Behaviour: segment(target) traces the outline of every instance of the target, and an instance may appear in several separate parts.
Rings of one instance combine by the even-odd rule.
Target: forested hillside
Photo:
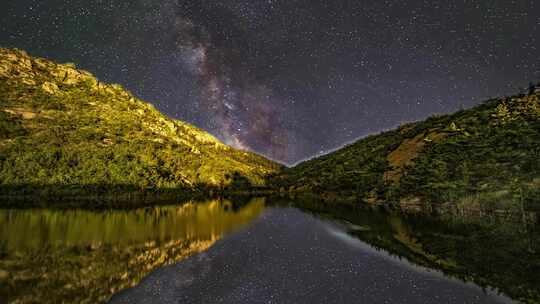
[[[515,96],[488,100],[478,106],[449,115],[433,116],[424,121],[405,124],[394,130],[367,137],[327,155],[307,161],[287,170],[273,181],[278,188],[294,193],[322,193],[327,196],[342,196],[369,203],[398,203],[402,205],[437,204],[451,204],[455,206],[479,207],[496,209],[501,207],[536,208],[540,207],[540,93],[537,87],[532,86],[529,93]]]
[[[58,64],[42,58],[33,58],[23,51],[1,48],[0,53],[0,190],[3,194],[55,193],[103,192],[175,189],[198,190],[208,188],[244,188],[264,185],[266,175],[278,171],[281,166],[253,153],[237,150],[225,145],[209,134],[189,124],[166,117],[150,104],[138,99],[119,85],[110,85],[102,83],[89,73],[75,68],[73,64]]]

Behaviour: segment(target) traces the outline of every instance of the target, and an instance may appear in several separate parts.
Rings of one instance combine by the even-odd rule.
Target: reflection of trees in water
[[[202,203],[191,203],[180,206],[165,206],[125,211],[117,210],[102,212],[97,212],[81,210],[8,210],[0,211],[0,225],[5,228],[0,231],[0,239],[7,242],[8,250],[31,250],[38,249],[46,245],[83,245],[91,243],[114,244],[134,244],[148,240],[165,241],[172,239],[188,239],[192,238],[207,239],[219,236],[248,222],[259,214],[264,207],[264,200],[258,199],[246,204],[238,205],[226,200],[215,200]]]
[[[117,291],[135,284],[151,271],[161,266],[176,262],[188,256],[206,249],[225,234],[241,227],[257,217],[264,208],[264,200],[256,199],[235,210],[230,201],[216,200],[202,203],[139,209],[137,210],[96,212],[80,210],[0,210],[0,226],[8,228],[0,231],[0,240],[6,253],[0,260],[0,269],[10,272],[6,284],[0,284],[0,295],[8,293],[14,302],[79,302],[95,303],[104,301]]]
[[[349,233],[376,248],[406,259],[415,264],[439,270],[448,275],[466,281],[471,281],[483,287],[491,286],[513,298],[528,303],[540,303],[540,226],[534,221],[522,221],[520,217],[482,217],[478,216],[458,217],[451,215],[440,217],[431,217],[424,214],[411,215],[398,212],[377,211],[321,204],[310,204],[303,201],[296,204],[314,213],[340,220],[346,220],[346,225],[351,226]],[[355,229],[355,227],[369,227],[369,229]],[[538,216],[530,216],[531,220]]]
[[[526,301],[540,301],[540,277],[538,273],[540,262],[540,257],[537,245],[540,240],[539,232],[534,230],[532,226],[521,222],[496,220],[492,218],[471,218],[467,219],[450,217],[440,220],[418,217],[404,218],[405,227],[393,226],[396,232],[393,237],[415,254],[410,254],[412,261],[418,261],[427,266],[438,268],[461,279],[473,281],[479,285],[486,287],[493,286],[516,299]]]
[[[534,224],[517,221],[507,221],[494,218],[462,218],[448,217],[442,220],[436,220],[427,218],[413,217],[408,222],[415,235],[423,245],[425,250],[431,254],[454,262],[454,267],[442,267],[447,271],[483,286],[489,285],[495,287],[516,299],[526,302],[531,301],[540,302],[540,278],[538,274],[540,263],[540,252],[538,246],[540,239],[540,232]]]
[[[0,269],[9,269],[9,277],[5,285],[0,284],[0,294],[7,294],[14,303],[97,303],[104,302],[115,292],[135,285],[145,276],[158,267],[174,263],[210,247],[218,239],[210,239],[205,241],[193,240],[174,240],[164,243],[150,241],[142,244],[125,246],[99,245],[47,248],[39,251],[29,252],[18,252],[16,257],[9,257],[0,261]]]

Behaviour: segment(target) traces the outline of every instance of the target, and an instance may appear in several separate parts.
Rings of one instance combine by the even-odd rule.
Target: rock
[[[69,85],[75,85],[81,82],[86,81],[91,82],[92,89],[96,86],[98,82],[92,75],[92,74],[86,71],[76,69],[74,64],[68,63],[66,64],[61,64],[56,66],[56,69],[52,70],[51,73],[55,78],[59,82]]]
[[[92,85],[91,89],[94,91],[97,91],[101,90],[105,88],[105,85],[102,83],[96,80],[92,83]]]
[[[30,86],[34,86],[36,85],[36,81],[34,79],[28,78],[23,78],[21,81],[22,83],[27,85]]]
[[[23,69],[28,70],[32,70],[32,62],[29,58],[21,57],[18,63]]]
[[[47,64],[46,60],[38,58],[39,59],[35,59],[34,62],[35,67],[39,69],[46,70],[48,67],[48,62]]]
[[[37,115],[36,113],[28,109],[22,108],[7,108],[3,111],[14,115],[18,115],[22,116],[23,119],[32,119],[36,117]]]
[[[58,86],[54,83],[50,82],[44,82],[41,87],[42,89],[42,90],[51,95],[53,95],[57,94],[59,90]]]
[[[16,54],[12,53],[7,53],[5,56],[6,59],[12,62],[17,62],[18,60],[18,56]]]
[[[78,83],[78,74],[75,69],[69,66],[62,65],[58,65],[56,70],[55,70],[51,72],[58,82],[64,83],[69,85]]]

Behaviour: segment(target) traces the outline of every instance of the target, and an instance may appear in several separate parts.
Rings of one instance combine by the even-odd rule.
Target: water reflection
[[[194,253],[203,251],[224,235],[245,225],[258,216],[264,209],[264,199],[254,199],[244,205],[238,205],[226,200],[215,200],[202,203],[191,203],[180,206],[169,206],[131,210],[116,210],[104,211],[35,209],[31,210],[0,210],[0,285],[0,295],[7,295],[12,303],[45,302],[82,302],[93,303],[105,301],[112,293],[135,284],[153,269],[182,259]]]
[[[300,206],[305,210],[320,216],[337,220],[345,224],[349,234],[365,242],[378,249],[407,260],[417,265],[439,270],[449,276],[468,282],[472,282],[485,288],[493,288],[516,300],[527,303],[540,303],[540,228],[537,222],[526,222],[495,217],[457,216],[450,215],[435,217],[431,217],[425,214],[404,214],[400,212],[363,209],[355,210],[310,202],[294,202],[295,206]]]
[[[97,303],[106,301],[113,294],[137,284],[153,270],[185,259],[195,253],[207,250],[217,240],[264,214],[254,227],[270,227],[257,234],[243,229],[244,241],[238,242],[237,234],[214,247],[233,246],[214,267],[225,271],[221,282],[216,276],[213,280],[220,284],[232,284],[235,276],[238,284],[254,284],[255,281],[269,279],[268,274],[274,274],[281,284],[283,275],[298,275],[298,292],[307,288],[303,282],[309,278],[318,282],[326,276],[324,271],[320,277],[311,272],[320,265],[333,269],[353,270],[353,274],[365,273],[332,254],[366,243],[375,248],[416,265],[439,270],[446,275],[485,287],[493,287],[514,299],[529,303],[540,303],[540,231],[538,223],[463,216],[431,217],[424,215],[413,215],[377,210],[342,208],[336,205],[319,204],[313,201],[291,201],[287,199],[254,199],[244,204],[238,201],[216,200],[200,203],[130,210],[93,211],[36,209],[32,210],[0,210],[0,304],[6,294],[12,303]],[[294,208],[281,215],[264,206],[291,206],[325,219],[333,225],[337,220],[340,229],[314,233],[314,222]],[[335,276],[325,284],[329,286],[338,282],[351,290],[362,290],[373,277],[361,277],[367,281],[361,284],[357,277],[346,280],[347,272]],[[255,277],[243,280],[242,273],[251,265],[257,274],[263,264],[268,266],[268,270]],[[383,270],[390,265],[382,263],[372,269],[374,273],[389,275]],[[278,285],[284,293],[296,292],[288,285]],[[201,274],[195,269],[188,269],[184,276]],[[231,265],[238,265],[238,273],[229,271]],[[358,259],[357,253],[353,252],[349,259]],[[380,291],[366,291],[367,297]],[[373,284],[383,283],[386,278],[381,278]],[[354,292],[348,295],[334,295],[342,297],[354,296]],[[208,259],[211,250],[202,255]],[[202,270],[208,270],[205,260]],[[188,292],[201,293],[196,288]],[[296,258],[292,252],[300,253]],[[309,272],[302,277],[302,271]],[[381,301],[387,295],[381,294]],[[252,258],[253,264],[246,263]],[[172,283],[172,277],[166,277]]]
[[[128,289],[113,296],[110,304],[162,303],[337,303],[511,303],[507,298],[485,293],[477,286],[450,279],[439,272],[430,271],[394,257],[382,250],[378,250],[346,232],[347,226],[333,220],[323,220],[294,208],[268,208],[260,218],[247,228],[221,241],[204,253],[156,271],[135,288]]]

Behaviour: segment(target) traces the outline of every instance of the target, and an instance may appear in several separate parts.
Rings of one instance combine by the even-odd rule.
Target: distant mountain
[[[30,57],[25,51],[0,48],[0,193],[48,193],[111,192],[123,190],[176,189],[196,190],[206,188],[245,188],[249,186],[264,186],[266,176],[280,170],[281,166],[253,153],[237,150],[225,145],[209,134],[187,123],[168,118],[155,109],[152,105],[138,99],[119,85],[103,84],[88,72],[78,69],[72,64],[57,64],[46,59]]]
[[[424,121],[405,124],[394,130],[367,137],[327,155],[309,160],[287,170],[273,181],[275,186],[292,193],[313,193],[322,194],[328,199],[335,197],[348,197],[352,202],[360,201],[373,204],[390,203],[413,207],[424,206],[448,206],[459,209],[464,208],[496,209],[513,207],[518,208],[540,208],[540,86],[531,86],[527,94],[489,100],[471,109],[460,111],[451,115],[433,116]]]

